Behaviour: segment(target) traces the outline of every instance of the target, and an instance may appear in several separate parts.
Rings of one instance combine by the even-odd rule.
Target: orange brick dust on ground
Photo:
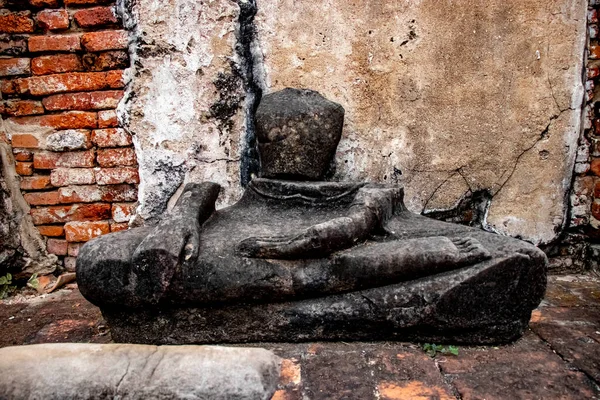
[[[533,314],[529,331],[519,340],[512,344],[500,346],[459,346],[459,356],[441,355],[431,358],[424,353],[418,344],[396,342],[314,343],[286,344],[261,343],[249,345],[270,349],[283,359],[279,385],[273,400],[326,399],[376,399],[385,400],[408,399],[598,399],[600,378],[600,280],[587,276],[551,277],[544,302]],[[0,302],[0,347],[25,344],[61,342],[82,342],[105,343],[111,342],[110,335],[98,309],[85,300],[75,287],[49,295],[27,299],[11,298]]]

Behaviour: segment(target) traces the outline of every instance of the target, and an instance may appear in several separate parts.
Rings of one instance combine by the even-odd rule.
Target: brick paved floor
[[[284,358],[280,387],[274,396],[274,400],[319,399],[545,399],[600,399],[600,280],[589,276],[555,276],[550,278],[545,300],[533,314],[529,331],[518,341],[509,345],[494,347],[459,347],[459,356],[441,355],[431,358],[424,353],[418,344],[383,342],[276,344],[257,344],[270,349]],[[14,345],[57,342],[83,342],[106,343],[112,340],[98,309],[89,303],[73,287],[53,294],[19,301],[13,299],[0,302],[0,347]]]

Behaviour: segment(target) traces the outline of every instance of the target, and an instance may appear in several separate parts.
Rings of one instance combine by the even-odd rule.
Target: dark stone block
[[[313,90],[287,89],[263,96],[256,113],[256,133],[259,146],[261,169],[261,176],[269,178],[284,178],[318,180],[323,178],[329,167],[342,133],[344,110],[342,106],[326,99]]]

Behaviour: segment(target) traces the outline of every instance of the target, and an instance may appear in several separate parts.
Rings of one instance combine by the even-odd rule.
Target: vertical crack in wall
[[[242,71],[246,93],[245,110],[245,130],[241,143],[240,180],[243,187],[247,185],[251,178],[258,173],[260,164],[258,154],[255,130],[255,114],[262,95],[264,84],[262,80],[262,54],[258,45],[256,28],[254,21],[257,11],[256,0],[235,0],[240,7],[239,24],[237,35],[236,51]]]

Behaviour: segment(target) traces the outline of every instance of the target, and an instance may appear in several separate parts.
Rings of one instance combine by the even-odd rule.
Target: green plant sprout
[[[450,354],[458,357],[459,351],[458,347],[451,345],[447,347],[440,345],[425,343],[423,346],[423,350],[428,355],[433,358],[439,353],[447,355]]]
[[[39,274],[35,273],[28,279],[27,286],[34,289],[37,289],[39,285],[39,280],[37,279],[38,275]]]
[[[8,273],[4,276],[0,276],[0,299],[4,299],[6,297],[15,290],[16,290],[16,285],[13,285],[12,278],[12,274]]]

